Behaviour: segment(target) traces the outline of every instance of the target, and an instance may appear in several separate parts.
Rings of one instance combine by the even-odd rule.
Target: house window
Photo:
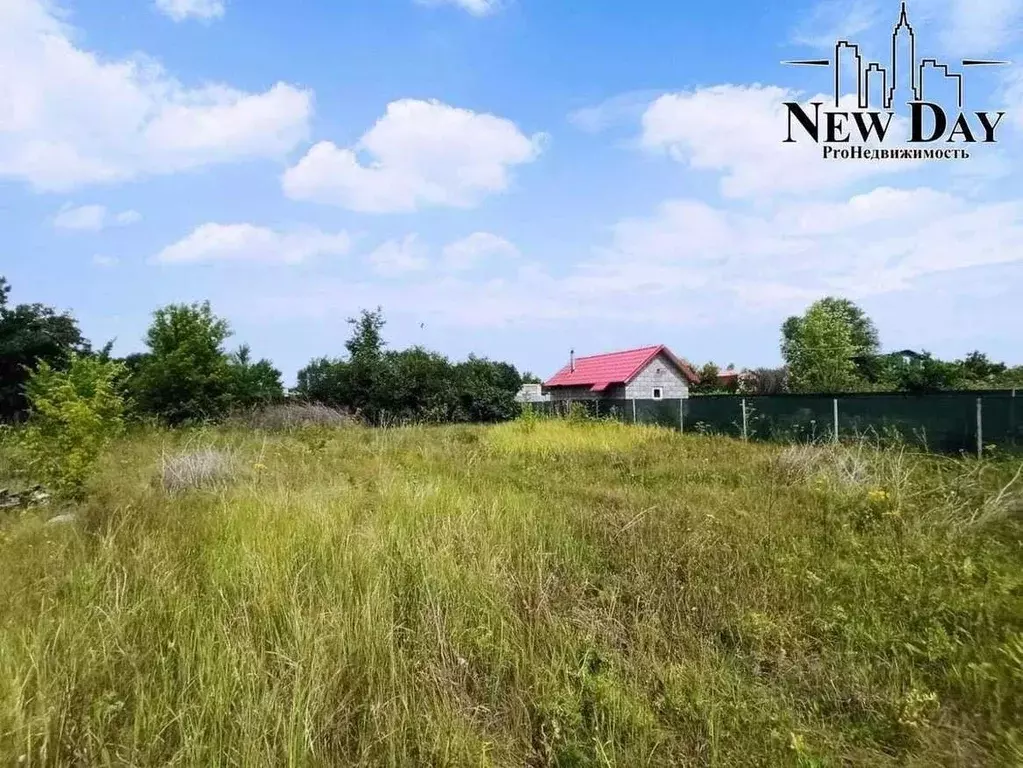
[[[652,395],[653,400],[661,400],[663,397],[663,392],[662,388],[658,387],[659,388],[653,388]]]

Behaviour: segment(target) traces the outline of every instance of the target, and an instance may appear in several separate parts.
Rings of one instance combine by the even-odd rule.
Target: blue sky
[[[578,355],[663,342],[694,362],[776,365],[780,322],[824,294],[848,295],[876,318],[885,346],[923,348],[951,358],[978,349],[1020,363],[1023,203],[1018,177],[1023,119],[1023,79],[1016,65],[967,73],[967,108],[1008,112],[996,146],[975,147],[970,161],[827,163],[813,146],[785,147],[781,102],[828,92],[830,71],[782,67],[781,59],[827,56],[837,36],[852,35],[874,59],[884,56],[898,1],[721,3],[518,0],[313,0],[298,4],[248,0],[0,0],[0,224],[4,233],[0,270],[13,283],[15,301],[40,301],[73,311],[94,343],[116,338],[117,352],[138,351],[152,310],[167,303],[207,299],[257,355],[272,358],[289,382],[310,358],[342,353],[347,318],[363,307],[383,306],[393,347],[422,344],[458,359],[474,351],[549,376],[575,347]],[[1023,1],[910,0],[921,56],[1019,58]]]

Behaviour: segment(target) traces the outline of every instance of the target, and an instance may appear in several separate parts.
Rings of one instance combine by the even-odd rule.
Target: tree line
[[[782,367],[745,370],[722,381],[721,370],[712,362],[698,369],[701,382],[693,387],[695,394],[737,393],[752,394],[881,392],[921,393],[961,390],[1010,389],[1023,386],[1023,366],[1012,367],[992,360],[984,353],[975,350],[963,358],[951,361],[942,360],[927,351],[904,350],[882,354],[879,334],[875,324],[860,307],[848,299],[827,297],[812,304],[803,315],[789,317],[781,326],[781,355],[786,364]]]
[[[231,413],[293,398],[346,410],[376,424],[399,421],[490,422],[511,418],[519,412],[514,397],[523,382],[538,380],[506,363],[473,356],[459,363],[419,346],[401,350],[388,350],[382,336],[385,322],[381,308],[366,310],[348,321],[352,331],[342,356],[314,359],[298,373],[296,387],[287,392],[280,373],[268,359],[253,360],[247,344],[229,352],[226,344],[232,333],[227,322],[213,313],[209,303],[173,304],[156,310],[145,337],[146,352],[113,358],[111,342],[96,350],[83,335],[74,317],[39,303],[11,304],[9,283],[0,276],[0,421],[20,421],[29,414],[29,377],[44,363],[49,372],[69,371],[74,361],[91,360],[110,368],[89,368],[104,382],[106,374],[130,416],[156,419],[170,425],[219,419]],[[743,371],[723,382],[713,362],[702,367],[693,393],[739,392],[747,394],[822,393],[865,391],[935,392],[948,390],[1023,387],[1023,366],[1009,367],[978,351],[956,361],[943,361],[926,352],[909,357],[881,353],[878,329],[862,309],[849,300],[831,297],[813,303],[804,314],[788,318],[781,327],[782,368]],[[84,385],[87,395],[97,384]]]
[[[352,329],[344,357],[315,359],[298,373],[298,386],[289,392],[283,385],[281,372],[267,359],[254,360],[247,344],[229,352],[225,345],[232,334],[228,322],[214,314],[209,302],[169,305],[156,311],[144,338],[146,351],[121,358],[112,357],[112,341],[97,350],[83,335],[74,316],[38,303],[12,305],[9,283],[0,276],[0,421],[17,422],[29,415],[32,377],[43,367],[46,381],[64,371],[66,384],[77,386],[83,398],[107,380],[130,416],[155,419],[170,425],[221,419],[231,413],[296,398],[345,410],[375,423],[404,420],[488,422],[510,418],[518,412],[514,398],[523,380],[514,365],[472,356],[464,362],[453,363],[444,356],[419,347],[403,350],[387,350],[381,334],[385,324],[381,308],[366,310],[348,321]],[[79,374],[66,374],[78,365]]]

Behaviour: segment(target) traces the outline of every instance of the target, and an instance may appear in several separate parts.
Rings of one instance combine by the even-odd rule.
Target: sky
[[[812,143],[787,144],[783,102],[829,98],[832,70],[781,65],[782,60],[829,57],[839,36],[858,41],[869,58],[885,60],[900,6],[896,0],[696,3],[662,0],[302,0],[0,0],[0,266],[16,302],[40,302],[73,312],[95,345],[114,339],[117,354],[140,351],[153,310],[166,304],[208,300],[255,356],[271,358],[289,383],[312,358],[343,355],[349,318],[364,308],[383,307],[390,347],[421,345],[460,360],[474,352],[547,377],[577,356],[661,343],[692,362],[754,367],[780,364],[780,323],[827,294],[854,299],[876,321],[884,348],[925,350],[952,359],[979,348],[996,358],[1023,364],[1023,184],[1023,69],[1016,65],[970,69],[965,78],[966,109],[1007,112],[995,144],[971,147],[969,160],[826,161]],[[973,57],[1023,61],[1023,0],[909,0],[919,53],[953,63]]]

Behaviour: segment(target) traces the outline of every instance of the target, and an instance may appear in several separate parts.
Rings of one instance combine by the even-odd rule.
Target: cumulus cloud
[[[190,264],[219,261],[297,264],[318,256],[341,256],[350,252],[351,238],[344,232],[331,234],[313,230],[285,233],[247,223],[231,224],[206,223],[198,227],[183,239],[165,248],[153,258],[155,262],[165,264]]]
[[[208,21],[220,18],[225,14],[225,5],[224,0],[155,0],[155,5],[158,10],[173,20],[179,22],[192,18],[204,21]]]
[[[378,247],[368,256],[368,260],[377,274],[387,277],[394,277],[424,270],[428,267],[427,249],[420,241],[416,234],[410,234],[399,240],[389,240]]]
[[[798,93],[781,87],[723,85],[687,92],[665,94],[652,103],[643,115],[641,145],[649,151],[666,153],[671,158],[694,168],[720,172],[722,194],[735,198],[810,193],[823,190],[837,190],[870,177],[900,173],[918,166],[917,161],[879,162],[844,162],[823,159],[820,147],[807,139],[786,144],[788,117],[784,102],[833,102],[833,96],[817,96],[808,100],[800,99]],[[896,117],[890,129],[890,136],[909,136],[905,131],[906,120]]]
[[[416,238],[389,242],[374,256],[391,278],[415,273],[415,280],[371,281],[344,284],[318,281],[302,293],[275,297],[275,312],[320,317],[341,303],[373,301],[450,326],[494,327],[505,326],[537,327],[570,320],[603,323],[683,324],[719,323],[726,317],[779,319],[823,296],[836,293],[859,301],[899,291],[898,301],[920,301],[921,287],[943,278],[959,295],[984,281],[972,280],[966,270],[1023,264],[1023,252],[1014,246],[1023,238],[1023,200],[977,204],[969,199],[929,187],[906,189],[882,187],[835,201],[782,200],[765,210],[733,210],[693,199],[667,200],[649,215],[624,219],[613,225],[609,241],[594,249],[586,260],[556,272],[521,261],[506,275],[479,280],[462,273],[423,272],[428,262]],[[938,311],[932,318],[934,333],[943,334],[959,321]]]
[[[67,203],[56,215],[53,220],[53,226],[58,229],[88,231],[99,231],[112,225],[125,226],[138,222],[141,218],[141,214],[133,210],[127,210],[117,214],[111,214],[105,206],[92,204],[88,205],[74,206]]]
[[[139,56],[111,61],[75,45],[73,32],[56,16],[52,4],[45,0],[6,0],[0,4],[0,72],[18,73],[0,83],[0,177],[24,181],[39,191],[64,191],[88,184],[123,181],[146,175],[171,173],[207,165],[258,158],[279,157],[307,138],[312,106],[312,93],[281,82],[262,92],[245,92],[220,83],[187,88],[152,60]]]
[[[385,114],[352,148],[341,148],[326,140],[317,144],[283,176],[283,190],[292,199],[330,204],[357,211],[377,213],[414,211],[431,205],[470,209],[486,196],[508,189],[511,168],[534,161],[541,152],[544,135],[525,136],[511,120],[454,107],[435,101],[403,100],[390,103]]]
[[[459,272],[471,270],[484,261],[494,261],[505,262],[517,258],[521,255],[515,245],[503,238],[487,232],[476,232],[463,239],[450,243],[443,248],[442,261],[444,269],[453,272]]]

